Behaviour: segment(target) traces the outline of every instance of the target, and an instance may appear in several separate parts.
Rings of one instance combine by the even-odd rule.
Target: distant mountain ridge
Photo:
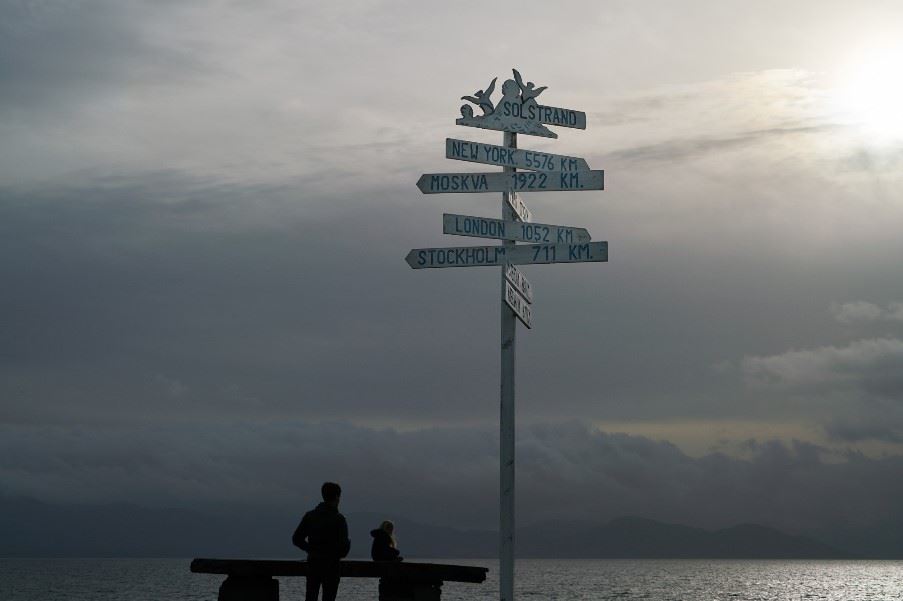
[[[852,558],[852,554],[806,537],[793,536],[769,527],[752,524],[744,524],[713,531],[687,526],[665,523],[638,517],[622,517],[603,524],[545,522],[519,532],[518,549],[521,557],[600,558],[657,558],[790,559],[831,559]]]
[[[31,500],[0,498],[0,557],[100,557],[182,557],[205,556],[234,557],[301,557],[301,552],[291,546],[290,536],[301,515],[268,511],[213,514],[177,509],[153,509],[124,504],[101,506],[50,505]],[[741,559],[848,559],[854,555],[804,536],[793,536],[765,526],[746,524],[713,531],[637,517],[623,517],[604,523],[548,521],[517,529],[517,556],[525,558],[718,558]],[[497,556],[497,532],[489,530],[468,530],[424,524],[389,515],[394,520],[402,554],[410,558],[476,558]],[[383,521],[385,514],[348,513],[353,557],[369,557],[370,530]]]

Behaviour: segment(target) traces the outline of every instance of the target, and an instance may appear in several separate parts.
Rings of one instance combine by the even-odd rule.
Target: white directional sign
[[[581,129],[586,129],[586,116],[585,112],[570,109],[539,105],[536,105],[536,112],[539,121],[544,124]],[[527,111],[527,118],[530,118],[529,111]]]
[[[446,138],[446,158],[472,162],[531,170],[558,172],[581,171],[589,171],[589,167],[585,159],[581,158],[528,150],[462,140]]]
[[[522,323],[528,328],[532,328],[532,308],[525,298],[520,295],[516,289],[512,286],[510,282],[506,281],[504,299],[506,303],[511,309]]]
[[[412,249],[404,259],[413,269],[483,266],[500,266],[507,262],[513,264],[536,264],[594,262],[608,262],[608,243],[603,241],[575,244],[529,244],[512,247],[497,246],[456,247]]]
[[[418,179],[417,186],[423,194],[446,193],[475,193],[515,191],[529,192],[544,191],[584,191],[604,189],[604,172],[600,170],[555,172],[475,173],[447,173],[425,174]]]
[[[443,233],[446,234],[527,242],[559,243],[577,243],[590,241],[590,235],[586,229],[575,227],[522,222],[454,214],[443,214]]]
[[[516,218],[521,222],[532,222],[532,214],[518,194],[515,192],[511,192],[504,195],[504,200],[512,210]]]
[[[462,118],[456,119],[456,124],[466,126],[553,138],[557,138],[557,135],[542,124],[582,129],[586,128],[586,116],[584,112],[567,109],[513,101],[506,102],[503,98],[491,113],[481,116],[474,116],[471,111],[462,110]]]
[[[508,283],[513,286],[525,298],[527,302],[532,304],[533,301],[532,286],[520,270],[517,269],[514,265],[507,263],[504,268],[505,277]]]

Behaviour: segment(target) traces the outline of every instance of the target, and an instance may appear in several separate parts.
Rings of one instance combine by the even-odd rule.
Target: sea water
[[[516,572],[516,595],[517,599],[570,600],[743,601],[841,601],[878,600],[895,601],[903,599],[903,561],[709,560],[537,560],[518,560]],[[190,559],[0,559],[0,601],[215,601],[222,576],[189,573]],[[487,601],[498,598],[497,563],[492,560],[423,560],[491,568],[484,584],[446,583],[443,588],[443,601]],[[349,601],[375,601],[377,582],[372,579],[342,579],[338,599]],[[304,578],[281,578],[280,595],[281,600],[303,600]]]

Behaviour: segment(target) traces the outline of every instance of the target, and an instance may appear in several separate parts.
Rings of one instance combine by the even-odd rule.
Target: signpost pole
[[[515,514],[515,358],[516,318],[515,314],[504,301],[505,295],[505,266],[500,268],[501,346],[500,393],[500,525],[499,558],[500,601],[514,601],[514,536]],[[512,191],[503,192],[502,207],[502,219],[512,221],[516,218],[507,195],[516,193]],[[517,148],[517,133],[504,132],[504,147]],[[515,247],[515,241],[503,241],[504,247]],[[512,167],[503,167],[504,173],[512,173],[516,169]]]
[[[533,287],[515,265],[608,261],[608,242],[592,240],[587,229],[535,222],[518,192],[604,190],[604,171],[591,169],[584,158],[518,149],[517,134],[554,138],[559,136],[544,125],[586,129],[586,114],[580,111],[537,104],[536,98],[547,86],[536,88],[532,82],[524,84],[518,70],[512,69],[513,77],[501,84],[502,98],[495,104],[491,99],[498,78],[494,78],[487,87],[461,99],[470,103],[461,106],[457,125],[504,132],[503,146],[446,138],[446,158],[502,167],[502,172],[430,173],[421,175],[416,185],[423,194],[456,193],[502,193],[501,219],[443,214],[443,233],[501,240],[499,245],[465,246],[411,249],[404,259],[412,269],[500,266],[500,404],[499,577],[500,601],[514,601],[515,535],[515,401],[516,329],[518,320],[530,329],[533,323]],[[474,115],[475,107],[482,111],[483,115]]]

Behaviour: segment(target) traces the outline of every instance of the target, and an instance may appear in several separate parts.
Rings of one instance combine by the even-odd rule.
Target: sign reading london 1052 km
[[[537,98],[547,89],[524,81],[517,70],[501,86],[501,98],[493,102],[497,78],[486,88],[461,97],[470,103],[462,106],[456,124],[504,132],[502,146],[451,138],[446,138],[446,158],[501,167],[502,171],[479,173],[431,173],[420,176],[417,186],[423,194],[502,192],[501,219],[447,213],[443,215],[443,234],[500,240],[498,245],[412,249],[405,260],[413,269],[488,266],[501,266],[500,495],[500,552],[499,575],[501,601],[514,601],[514,392],[516,324],[518,320],[530,329],[533,323],[533,287],[516,265],[608,261],[608,242],[593,241],[585,228],[532,222],[532,215],[520,195],[525,192],[603,190],[604,171],[590,169],[584,158],[517,148],[517,134],[554,138],[559,137],[546,125],[586,129],[586,116],[583,112],[538,104]]]

